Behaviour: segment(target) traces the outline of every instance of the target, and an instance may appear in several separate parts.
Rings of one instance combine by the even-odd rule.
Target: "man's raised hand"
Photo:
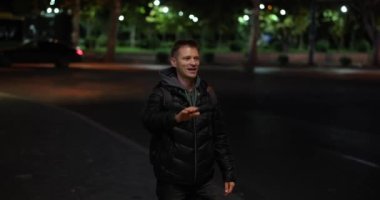
[[[185,108],[175,115],[175,118],[176,122],[180,122],[187,121],[191,119],[200,115],[200,113],[197,107],[191,106],[186,108]]]

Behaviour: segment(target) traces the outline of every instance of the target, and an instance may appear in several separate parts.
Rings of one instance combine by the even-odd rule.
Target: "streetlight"
[[[190,14],[189,17],[189,19],[193,21],[194,22],[198,22],[199,18],[198,20],[198,17],[197,17],[192,14]]]
[[[259,7],[261,10],[265,9],[265,5],[264,4],[260,4]]]
[[[247,21],[251,18],[247,15],[244,15],[243,18],[243,20]]]
[[[46,13],[52,13],[53,9],[49,7],[48,7],[46,11],[48,12]]]
[[[122,15],[121,14],[118,18],[119,21],[124,21],[125,17]]]
[[[57,14],[59,13],[59,9],[58,8],[54,8],[54,13]]]
[[[156,6],[159,6],[160,5],[160,1],[158,0],[156,0],[152,3]]]
[[[347,6],[343,5],[343,7],[342,5],[340,9],[342,13],[347,13],[348,11],[348,10]]]
[[[179,16],[183,16],[184,15],[183,11],[179,11],[178,14]]]
[[[280,13],[282,16],[286,15],[286,10],[282,9],[281,8]]]

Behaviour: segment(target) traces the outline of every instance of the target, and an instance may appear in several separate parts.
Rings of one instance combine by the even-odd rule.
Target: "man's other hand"
[[[226,196],[230,194],[230,192],[231,194],[235,186],[235,182],[225,182],[225,186],[224,195]]]

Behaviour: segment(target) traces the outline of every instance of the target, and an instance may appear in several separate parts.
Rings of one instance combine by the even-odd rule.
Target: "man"
[[[194,40],[179,40],[172,47],[170,60],[171,68],[160,71],[161,80],[150,95],[142,117],[144,125],[152,135],[150,147],[150,158],[157,180],[156,192],[159,200],[182,200],[192,198],[198,198],[212,200],[221,199],[223,196],[212,183],[215,161],[219,164],[224,180],[224,195],[228,195],[233,191],[235,184],[234,169],[227,136],[221,121],[221,113],[214,94],[206,82],[199,77],[198,72],[200,63],[199,46]]]

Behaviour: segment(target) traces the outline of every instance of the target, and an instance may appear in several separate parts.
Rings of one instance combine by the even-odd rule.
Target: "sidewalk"
[[[119,135],[76,113],[56,107],[19,99],[0,93],[0,118],[2,122],[0,129],[0,144],[2,148],[0,152],[0,199],[9,200],[23,200],[28,199],[35,200],[75,200],[80,199],[103,200],[122,200],[130,199],[151,200],[155,199],[155,179],[149,162],[147,149]],[[238,199],[233,197],[227,199]]]

